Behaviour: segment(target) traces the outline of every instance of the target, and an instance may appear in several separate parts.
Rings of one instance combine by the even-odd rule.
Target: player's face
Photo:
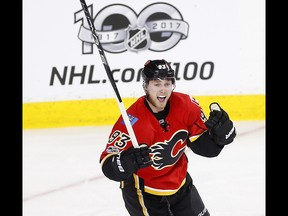
[[[156,113],[161,111],[164,110],[165,107],[169,99],[174,88],[174,86],[171,79],[166,79],[160,80],[162,79],[159,79],[155,80],[150,80],[146,88],[147,92],[147,96],[148,102],[152,111]]]

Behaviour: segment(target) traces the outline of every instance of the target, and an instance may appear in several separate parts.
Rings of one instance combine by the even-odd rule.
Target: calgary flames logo
[[[150,147],[152,151],[151,154],[151,158],[153,162],[152,166],[156,169],[160,170],[166,167],[172,166],[172,165],[176,163],[184,151],[186,146],[185,142],[187,138],[188,134],[188,132],[184,130],[180,130],[173,134],[173,135],[169,141],[165,141],[164,143],[156,143]]]

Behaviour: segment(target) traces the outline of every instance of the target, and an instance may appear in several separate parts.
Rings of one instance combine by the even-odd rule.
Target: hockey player
[[[188,147],[196,154],[206,157],[216,157],[226,145],[232,142],[236,135],[236,130],[227,113],[216,102],[210,105],[210,115],[208,121],[199,104],[192,96],[178,92],[174,92],[175,86],[175,74],[168,62],[164,60],[147,60],[142,71],[144,95],[139,98],[127,110],[135,135],[139,144],[139,148],[134,148],[121,115],[113,127],[105,149],[100,156],[100,160],[103,173],[109,179],[120,182],[120,186],[125,206],[131,216],[206,216],[210,215],[199,194],[187,170],[188,160],[184,150]]]

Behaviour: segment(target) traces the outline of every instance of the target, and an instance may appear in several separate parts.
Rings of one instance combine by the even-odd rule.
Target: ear
[[[174,85],[173,83],[173,88],[172,90],[173,92],[176,87],[175,83]]]
[[[147,83],[143,82],[142,86],[145,93],[146,95],[147,93]]]

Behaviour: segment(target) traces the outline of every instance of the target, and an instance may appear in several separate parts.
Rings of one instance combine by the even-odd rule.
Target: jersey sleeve
[[[208,129],[205,124],[204,124],[207,119],[200,105],[196,99],[194,97],[190,96],[190,103],[188,103],[188,114],[187,119],[189,126],[189,141],[192,142],[193,142],[201,136],[204,132],[208,130]]]
[[[132,143],[127,131],[126,127],[123,120],[121,116],[120,116],[115,124],[112,129],[108,138],[105,149],[104,150],[101,154],[100,159],[100,163],[104,158],[104,160],[112,155],[118,154],[120,152],[125,149],[127,149],[132,146]]]
[[[201,107],[195,98],[191,97],[191,102],[193,105],[191,106],[191,110],[193,110],[193,113],[190,113],[189,117],[190,121],[194,122],[189,129],[189,139],[187,143],[187,146],[196,154],[206,157],[215,157],[219,155],[223,148],[223,145],[222,147],[216,144],[212,139],[208,132],[208,129],[205,124],[204,124],[207,119]]]
[[[122,117],[122,115],[120,115],[113,127],[111,131],[107,141],[106,146],[100,157],[100,162],[104,159],[112,155],[114,155],[133,146],[132,141],[130,137],[124,121]],[[144,97],[141,97],[133,104],[126,110],[128,116],[133,129],[134,133],[138,135],[137,140],[138,142],[142,140],[141,137],[141,131],[146,130],[140,125],[139,124],[142,113],[141,109],[139,112],[140,107],[141,108],[143,109],[142,103],[143,104]],[[136,114],[139,113],[141,114]]]

